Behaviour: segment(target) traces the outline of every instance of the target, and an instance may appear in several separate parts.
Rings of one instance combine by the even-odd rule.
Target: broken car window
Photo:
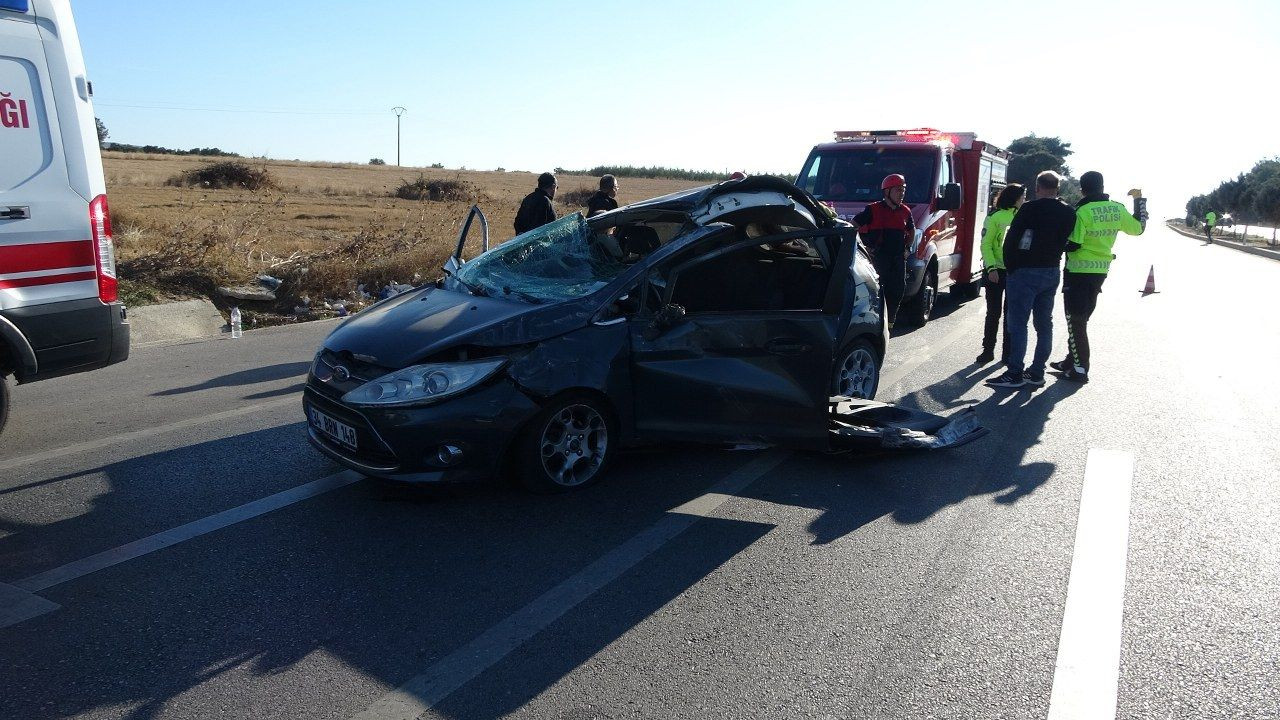
[[[489,296],[515,298],[535,303],[568,300],[588,295],[605,286],[629,267],[618,256],[617,245],[602,231],[593,230],[579,212],[523,234],[466,264],[458,272],[458,277],[463,283],[481,288]]]

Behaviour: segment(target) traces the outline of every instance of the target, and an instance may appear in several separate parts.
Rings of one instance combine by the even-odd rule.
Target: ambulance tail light
[[[96,196],[91,202],[89,208],[91,232],[96,261],[99,298],[104,304],[118,301],[118,284],[115,255],[107,198],[105,194]]]

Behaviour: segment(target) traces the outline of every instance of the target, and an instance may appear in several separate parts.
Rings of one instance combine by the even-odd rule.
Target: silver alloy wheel
[[[925,287],[921,290],[926,293],[923,300],[923,316],[926,320],[931,316],[937,297],[937,281],[936,274],[931,272],[926,276]]]
[[[548,478],[561,487],[573,487],[589,481],[600,469],[605,459],[608,445],[608,426],[603,416],[589,405],[575,404],[565,407],[548,419],[541,436],[540,453],[544,470]]]
[[[858,398],[871,399],[877,382],[876,360],[871,350],[861,345],[856,345],[844,358],[837,368],[836,385],[839,395]]]

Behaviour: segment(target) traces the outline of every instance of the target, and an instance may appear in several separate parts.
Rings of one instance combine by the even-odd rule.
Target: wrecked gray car
[[[836,219],[809,194],[779,178],[748,177],[645,201],[593,217],[566,216],[464,262],[461,255],[475,218],[488,230],[478,207],[471,210],[442,280],[386,300],[346,320],[322,343],[303,392],[311,442],[323,453],[367,475],[416,482],[468,481],[510,472],[536,491],[561,491],[596,482],[622,447],[671,441],[776,445],[818,451],[889,450],[952,446],[983,434],[970,411],[951,420],[873,402],[888,338],[876,275],[851,226]]]

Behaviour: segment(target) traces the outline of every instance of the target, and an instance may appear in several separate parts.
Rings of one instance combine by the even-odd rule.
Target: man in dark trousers
[[[883,199],[870,204],[861,212],[854,216],[853,220],[872,254],[873,262],[879,276],[889,329],[893,328],[901,301],[905,291],[906,258],[915,232],[915,228],[910,208],[903,204],[906,188],[905,176],[891,173],[882,180]]]
[[[555,176],[550,173],[542,173],[538,179],[537,188],[523,199],[515,219],[514,228],[518,235],[551,222],[556,219],[552,201],[556,193],[557,183]]]
[[[1060,261],[1076,222],[1075,210],[1057,197],[1061,180],[1055,172],[1043,171],[1036,178],[1036,200],[1024,204],[1017,212],[1005,236],[1004,257],[1007,270],[1006,305],[1006,331],[1010,342],[1005,373],[985,382],[992,387],[1017,388],[1026,384],[1043,385],[1045,366],[1052,351],[1052,309],[1060,278]],[[1028,341],[1027,323],[1033,315],[1037,340],[1030,368],[1023,368]]]
[[[618,186],[615,176],[611,174],[606,174],[601,177],[598,191],[589,198],[587,209],[587,218],[618,208],[616,197]]]
[[[1080,183],[1084,197],[1076,205],[1076,224],[1067,244],[1066,266],[1063,275],[1063,298],[1068,330],[1069,358],[1049,364],[1065,379],[1081,383],[1089,382],[1090,350],[1087,329],[1088,321],[1096,306],[1098,295],[1109,271],[1110,262],[1115,258],[1112,249],[1119,231],[1131,235],[1140,235],[1145,229],[1146,216],[1134,218],[1121,203],[1113,201],[1103,191],[1103,175],[1096,171],[1088,171],[1081,176]]]

